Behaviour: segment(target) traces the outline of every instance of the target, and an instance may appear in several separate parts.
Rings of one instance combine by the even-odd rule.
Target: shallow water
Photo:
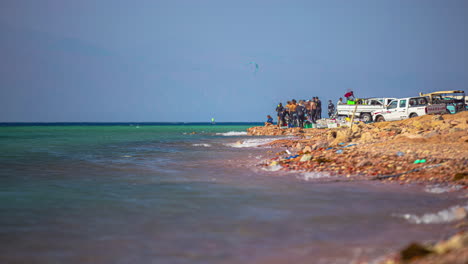
[[[408,213],[418,215],[438,211],[465,202],[458,192],[440,194],[425,192],[423,187],[360,182],[342,183],[331,183],[303,180],[300,173],[270,172],[264,171],[255,166],[265,157],[266,149],[255,147],[256,139],[236,132],[245,131],[246,126],[181,126],[100,126],[86,127],[66,126],[44,127],[0,127],[0,244],[0,263],[286,263],[347,263],[374,259],[401,247],[414,240],[430,241],[442,238],[450,228],[449,224],[415,224],[399,216]],[[258,138],[258,143],[272,140],[268,138]]]

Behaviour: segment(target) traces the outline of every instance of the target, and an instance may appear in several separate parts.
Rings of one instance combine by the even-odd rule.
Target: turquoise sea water
[[[413,240],[432,240],[440,238],[450,227],[446,224],[416,225],[397,215],[408,213],[419,215],[444,209],[461,201],[457,194],[439,195],[425,192],[418,186],[398,186],[373,183],[327,183],[305,180],[301,173],[270,172],[262,170],[256,165],[269,155],[269,149],[256,146],[273,139],[262,137],[249,137],[244,134],[248,125],[94,125],[0,126],[0,263],[291,263],[349,263],[353,260],[370,260],[403,246]]]

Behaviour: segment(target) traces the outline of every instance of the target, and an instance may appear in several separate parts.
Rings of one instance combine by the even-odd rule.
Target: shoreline
[[[294,136],[296,139],[279,139],[267,144],[263,145],[283,149],[265,162],[258,164],[259,167],[285,171],[307,172],[325,174],[328,180],[339,182],[348,181],[375,181],[405,184],[419,184],[427,186],[441,186],[445,191],[468,190],[468,111],[450,115],[426,115],[404,120],[365,124],[357,121],[350,127],[327,128],[323,129],[307,128],[281,128],[274,126],[248,128],[247,133],[251,136]],[[468,259],[468,213],[466,207],[459,207],[453,232],[447,235],[448,241],[440,241],[434,245],[411,244],[400,252],[387,257],[380,263],[407,263],[411,259],[411,263],[438,263],[445,260],[451,261],[445,263],[466,263]],[[441,251],[440,247],[450,247]]]
[[[247,133],[251,136],[279,136],[284,135],[297,137],[293,139],[279,139],[264,145],[286,150],[276,153],[276,157],[270,159],[268,164],[259,164],[259,166],[281,166],[281,170],[328,173],[338,179],[348,178],[350,180],[357,178],[371,180],[396,181],[400,183],[453,184],[462,185],[468,189],[468,111],[453,115],[433,116],[427,115],[399,121],[365,124],[361,122],[354,124],[352,128],[345,127],[320,129],[309,128],[305,129],[298,128],[258,127],[248,128]]]

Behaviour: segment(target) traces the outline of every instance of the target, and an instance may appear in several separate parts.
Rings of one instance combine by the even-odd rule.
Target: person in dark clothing
[[[297,118],[297,122],[298,126],[302,128],[303,127],[303,123],[304,121],[306,108],[305,107],[302,100],[301,100],[296,108]]]
[[[292,105],[291,101],[287,101],[287,103],[284,107],[284,117],[285,123],[283,124],[287,126],[290,127],[292,116],[290,113],[290,106]]]
[[[316,98],[316,102],[317,106],[316,113],[316,120],[322,119],[321,118],[322,109],[321,105],[321,101],[317,96]]]
[[[279,103],[276,109],[278,119],[277,123],[279,127],[283,126],[284,122],[284,117],[285,109],[282,105],[282,103]]]
[[[334,114],[335,110],[335,107],[331,100],[329,100],[328,107],[328,115],[330,119]]]

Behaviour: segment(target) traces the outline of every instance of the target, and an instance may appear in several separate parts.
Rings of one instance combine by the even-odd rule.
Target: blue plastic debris
[[[342,151],[344,150],[340,149],[336,151],[337,154],[341,154],[344,152]]]
[[[396,154],[398,156],[400,157],[405,155],[404,154],[404,153],[400,151],[399,150]]]
[[[284,159],[288,159],[286,160],[296,158],[300,156],[298,155],[294,155],[292,156],[287,157]]]

